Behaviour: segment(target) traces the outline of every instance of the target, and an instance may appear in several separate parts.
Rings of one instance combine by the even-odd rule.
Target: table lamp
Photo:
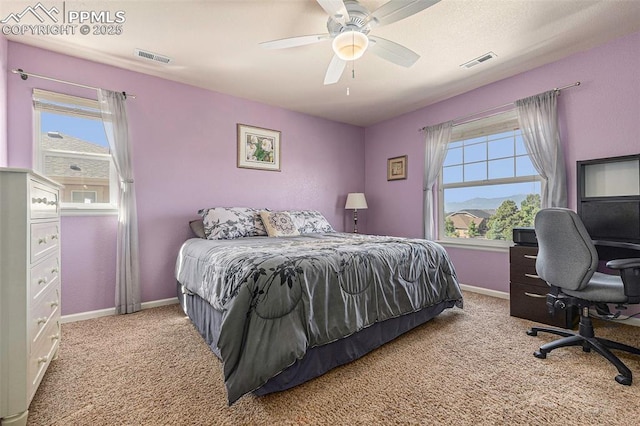
[[[346,202],[345,209],[353,209],[354,221],[354,233],[358,233],[357,226],[357,209],[367,209],[368,207],[364,193],[349,193]]]

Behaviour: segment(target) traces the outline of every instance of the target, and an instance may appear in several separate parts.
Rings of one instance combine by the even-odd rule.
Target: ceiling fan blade
[[[401,45],[383,38],[370,36],[369,39],[370,43],[369,44],[368,50],[380,57],[393,63],[407,68],[412,66],[420,57],[420,55]]]
[[[310,35],[287,38],[259,43],[261,47],[269,49],[279,49],[288,48],[312,44],[315,43],[330,39],[332,37],[328,34],[316,34],[314,35]]]
[[[336,21],[343,25],[349,20],[349,15],[343,0],[316,0],[319,4],[325,11],[329,15]]]
[[[381,25],[386,25],[408,17],[421,11],[439,2],[441,0],[391,0],[386,3],[371,13],[369,17],[369,22],[370,26]]]
[[[325,85],[333,84],[338,82],[346,66],[346,61],[342,60],[336,55],[334,55],[328,67],[327,71],[325,75],[324,84]]]

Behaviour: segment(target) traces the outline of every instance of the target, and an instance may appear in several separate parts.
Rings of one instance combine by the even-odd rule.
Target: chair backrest
[[[587,284],[597,268],[599,259],[594,245],[579,216],[571,210],[560,208],[550,208],[540,210],[535,217],[535,230],[539,248],[536,263],[537,274],[550,285],[570,290],[580,290]]]

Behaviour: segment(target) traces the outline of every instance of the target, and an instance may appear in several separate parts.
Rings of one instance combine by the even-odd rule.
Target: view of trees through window
[[[513,200],[504,200],[495,211],[487,217],[479,217],[474,214],[474,209],[468,212],[464,210],[456,212],[448,216],[445,220],[445,233],[447,237],[454,238],[480,238],[492,240],[501,240],[512,241],[512,228],[519,227],[532,227],[534,223],[534,219],[536,214],[540,208],[540,194],[527,194],[525,199],[519,205]],[[454,222],[454,215],[464,215],[467,217],[466,224],[466,229],[457,228]]]
[[[503,123],[493,117],[485,123],[482,119],[473,123],[474,129],[463,134],[463,138],[451,141],[448,145],[441,176],[440,189],[440,234],[442,239],[472,239],[478,242],[494,240],[511,241],[513,227],[530,227],[534,225],[534,218],[541,205],[541,182],[525,147],[522,134],[512,116],[505,115]]]

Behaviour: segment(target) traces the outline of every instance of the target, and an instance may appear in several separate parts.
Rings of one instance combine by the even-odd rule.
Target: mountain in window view
[[[496,210],[505,200],[512,200],[520,207],[521,203],[527,196],[527,194],[517,194],[503,197],[491,198],[475,198],[459,202],[449,202],[445,203],[445,212],[450,213],[462,210],[472,209],[489,210]]]

